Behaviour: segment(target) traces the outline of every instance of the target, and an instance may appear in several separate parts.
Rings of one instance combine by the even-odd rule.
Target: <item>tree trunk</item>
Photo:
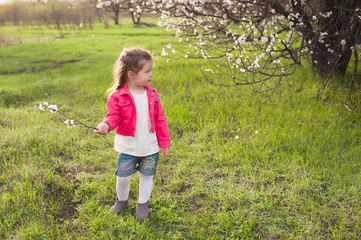
[[[119,8],[116,8],[114,11],[114,21],[115,25],[119,25]]]
[[[345,75],[345,74],[350,61],[352,54],[352,52],[349,47],[347,50],[346,49],[343,55],[339,58],[338,63],[334,71],[336,75],[337,74]]]
[[[135,25],[139,23],[141,18],[140,13],[137,18],[137,20],[134,15],[134,11],[132,12],[131,13],[132,20]]]
[[[332,12],[331,16],[319,22],[319,26],[321,33],[324,29],[329,34],[324,38],[324,42],[319,41],[319,36],[314,36],[312,50],[313,51],[312,58],[312,63],[319,73],[324,76],[333,75],[345,75],[352,53],[351,47],[354,46],[361,35],[361,25],[359,19],[354,19],[352,13],[353,9],[355,9],[357,1],[345,1],[345,2],[334,0],[328,2],[328,9],[324,9],[324,12]],[[345,43],[341,44],[342,40]]]
[[[336,51],[335,50],[336,54],[330,53],[325,45],[325,44],[316,43],[314,47],[311,49],[312,53],[311,55],[312,59],[312,65],[317,71],[322,76],[341,75],[345,75],[349,62],[351,58],[352,52],[350,48],[346,46],[342,53],[340,57],[339,54],[340,51]],[[335,45],[332,46],[335,47]]]

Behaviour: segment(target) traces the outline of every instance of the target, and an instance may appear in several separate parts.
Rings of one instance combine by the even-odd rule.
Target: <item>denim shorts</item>
[[[148,176],[153,175],[155,174],[158,160],[159,160],[159,154],[157,151],[157,153],[147,156],[143,157],[139,157],[126,154],[122,153],[119,154],[117,158],[117,169],[115,173],[116,176],[123,177],[128,176],[138,171],[144,175]]]

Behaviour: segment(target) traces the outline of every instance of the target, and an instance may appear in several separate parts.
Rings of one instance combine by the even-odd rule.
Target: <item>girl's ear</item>
[[[128,79],[133,79],[135,75],[136,74],[132,71],[128,71],[127,74]]]

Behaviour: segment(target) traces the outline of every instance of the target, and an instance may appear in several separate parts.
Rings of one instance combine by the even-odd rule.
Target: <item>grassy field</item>
[[[346,93],[341,80],[332,82],[320,99],[311,99],[321,89],[320,79],[309,69],[300,69],[276,90],[266,94],[255,94],[251,88],[222,88],[207,83],[195,66],[197,62],[190,60],[169,61],[159,55],[168,43],[177,44],[177,39],[160,28],[133,28],[128,20],[122,20],[122,26],[105,29],[98,23],[93,30],[77,30],[70,27],[63,31],[64,38],[58,40],[59,31],[44,27],[40,30],[36,27],[19,28],[10,26],[1,26],[0,34],[16,40],[17,44],[3,45],[0,49],[0,196],[0,239],[245,239],[361,239],[361,178],[360,111],[353,113],[345,109],[341,102]],[[106,101],[104,94],[111,81],[112,65],[124,47],[142,46],[152,51],[156,60],[152,87],[158,89],[170,129],[172,144],[170,157],[160,159],[150,204],[150,220],[139,222],[135,221],[135,209],[139,180],[137,174],[131,179],[130,208],[119,216],[110,215],[108,211],[115,198],[115,185],[116,153],[113,149],[114,132],[106,136],[99,136],[83,127],[68,129],[61,123],[65,120],[61,115],[39,111],[38,104],[45,101],[58,106],[59,110],[95,127],[106,115]]]

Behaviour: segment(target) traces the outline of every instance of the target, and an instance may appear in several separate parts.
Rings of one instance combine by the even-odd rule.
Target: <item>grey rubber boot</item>
[[[116,202],[110,209],[110,213],[119,215],[122,211],[128,207],[128,200],[124,201],[118,201],[116,198]]]
[[[147,219],[149,216],[149,205],[148,207],[149,201],[146,202],[141,204],[139,203],[137,203],[136,212],[136,220],[139,221],[145,219]]]

